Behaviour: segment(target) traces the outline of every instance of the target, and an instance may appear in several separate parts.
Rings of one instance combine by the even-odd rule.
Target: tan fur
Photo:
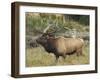
[[[83,46],[83,41],[78,38],[70,38],[58,37],[60,38],[56,38],[56,46],[59,53],[59,54],[63,54],[61,53],[66,54],[73,52],[74,51],[75,51],[79,53],[80,49],[81,51]]]
[[[82,55],[82,50],[84,43],[83,39],[79,38],[67,38],[60,36],[62,37],[55,37],[57,38],[48,36],[48,38],[43,36],[41,37],[38,39],[37,38],[37,43],[41,44],[48,53],[54,53],[55,57],[56,55],[56,60],[60,57],[58,56],[62,56],[64,58],[66,57],[64,56],[75,53],[78,55]]]

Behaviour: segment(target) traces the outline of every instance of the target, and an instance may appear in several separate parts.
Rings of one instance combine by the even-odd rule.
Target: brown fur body
[[[70,38],[60,37],[56,38],[50,37],[46,38],[48,37],[42,37],[44,36],[40,37],[41,38],[37,39],[37,42],[43,46],[48,53],[55,53],[53,54],[57,57],[55,58],[58,59],[60,55],[61,56],[62,56],[64,59],[66,55],[69,55],[75,53],[78,55],[82,55],[82,50],[84,43],[84,42],[82,39],[78,38]]]

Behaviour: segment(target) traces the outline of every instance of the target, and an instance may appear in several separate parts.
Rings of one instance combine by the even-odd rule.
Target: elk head
[[[50,23],[44,30],[42,34],[40,35],[36,41],[38,41],[36,42],[42,45],[46,44],[48,39],[55,36],[52,34],[54,32],[48,32],[48,31],[52,25]]]

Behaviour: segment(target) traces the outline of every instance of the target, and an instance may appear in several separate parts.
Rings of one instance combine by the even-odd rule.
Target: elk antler
[[[48,29],[49,29],[51,25],[50,24],[44,29],[43,33],[46,33]]]

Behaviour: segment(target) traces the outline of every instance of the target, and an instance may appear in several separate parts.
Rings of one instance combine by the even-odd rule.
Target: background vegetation
[[[27,12],[26,15],[26,65],[27,67],[40,66],[44,66],[61,65],[67,65],[71,64],[69,65],[78,64],[88,64],[89,62],[89,16],[87,15],[73,15],[61,14],[57,14],[41,13],[33,13]],[[80,56],[78,57],[75,55],[66,56],[66,58],[64,61],[61,57],[58,62],[59,63],[54,64],[55,58],[53,54],[49,54],[45,51],[43,47],[37,44],[35,40],[40,34],[39,32],[43,32],[43,30],[50,24],[52,25],[48,31],[48,32],[52,32],[52,34],[54,34],[56,36],[73,37],[74,34],[74,36],[79,38],[79,37],[84,39],[85,40],[85,44],[83,52],[84,52],[84,56]]]

